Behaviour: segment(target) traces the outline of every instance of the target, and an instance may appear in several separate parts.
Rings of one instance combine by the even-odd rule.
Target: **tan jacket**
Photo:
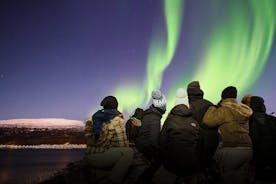
[[[105,151],[112,147],[128,147],[129,145],[126,134],[124,124],[124,120],[119,116],[117,116],[110,121],[110,123],[105,123],[103,126],[99,139],[96,141],[94,140],[92,132],[93,127],[92,124],[94,123],[90,120],[86,121],[85,134],[85,135],[87,142],[87,153],[90,154],[100,153]]]
[[[219,126],[219,131],[221,139],[222,145],[224,147],[233,147],[240,146],[251,147],[252,145],[251,140],[249,136],[249,118],[253,113],[250,107],[243,104],[238,104],[236,99],[231,98],[222,100],[219,107],[211,106],[209,108],[205,114],[203,119],[203,123],[210,127],[214,127]]]

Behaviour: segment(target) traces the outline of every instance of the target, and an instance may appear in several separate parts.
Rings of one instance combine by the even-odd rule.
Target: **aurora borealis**
[[[181,25],[183,4],[183,0],[174,0],[176,1],[164,0],[164,13],[166,25],[166,35],[160,34],[160,28],[154,31],[153,37],[150,43],[148,54],[147,63],[147,68],[146,75],[142,89],[136,88],[130,85],[123,88],[119,86],[118,90],[115,94],[121,102],[121,110],[125,109],[130,113],[135,105],[141,106],[146,103],[150,100],[152,91],[157,88],[159,89],[161,86],[164,71],[168,66],[172,60],[177,46],[181,29]],[[166,41],[162,39],[167,38]],[[134,100],[128,100],[132,98]]]
[[[241,93],[246,92],[254,83],[258,78],[264,68],[271,50],[274,38],[276,21],[276,2],[272,0],[261,2],[256,0],[243,2],[236,0],[227,3],[230,5],[225,9],[227,13],[222,23],[215,25],[211,28],[211,32],[207,37],[207,42],[204,49],[199,50],[200,62],[193,75],[187,77],[179,74],[179,83],[175,83],[169,91],[168,105],[169,109],[173,106],[175,91],[180,86],[185,88],[189,81],[196,80],[200,81],[201,85],[205,91],[205,97],[214,102],[219,101],[220,97],[220,93],[226,86],[235,85]],[[182,10],[185,0],[171,2],[164,0],[164,11],[167,28],[167,46],[165,50],[163,40],[166,36],[160,36],[154,39],[149,48],[149,53],[147,65],[147,83],[146,87],[147,95],[146,101],[142,101],[143,97],[139,96],[133,104],[140,105],[150,100],[150,94],[153,89],[161,87],[162,80],[164,71],[168,66],[172,60],[178,41],[181,28]],[[214,10],[220,6],[214,5]],[[135,98],[136,94],[134,92],[132,98]],[[129,90],[129,95],[132,94]]]
[[[200,0],[196,1],[190,0],[136,0],[112,2],[107,0],[99,1],[80,1],[77,6],[74,1],[41,2],[33,1],[17,3],[5,2],[0,3],[0,22],[4,28],[1,32],[0,41],[0,119],[21,118],[45,118],[52,117],[59,118],[84,119],[88,117],[97,109],[102,98],[107,95],[113,95],[118,98],[120,110],[131,114],[135,108],[140,107],[146,108],[150,103],[151,91],[155,88],[160,88],[167,97],[169,111],[174,101],[176,89],[180,87],[185,88],[190,81],[199,80],[206,98],[215,103],[220,99],[220,94],[224,87],[231,85],[237,86],[239,99],[246,93],[256,94],[264,97],[269,113],[276,110],[275,84],[276,54],[275,28],[276,24],[276,1],[272,0],[259,1],[255,0]]]
[[[227,10],[228,13],[223,23],[212,28],[212,32],[208,38],[206,49],[203,52],[200,65],[193,78],[199,80],[207,93],[207,98],[218,101],[219,99],[216,94],[222,90],[226,86],[234,84],[241,92],[246,92],[254,83],[259,77],[265,66],[270,53],[275,34],[276,16],[275,12],[276,2],[272,0],[260,2],[260,1],[253,0],[241,3],[241,1],[231,1]],[[216,87],[209,85],[210,81],[214,81]]]

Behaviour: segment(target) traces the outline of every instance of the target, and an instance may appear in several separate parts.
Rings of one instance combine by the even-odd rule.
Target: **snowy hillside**
[[[41,129],[45,128],[50,129],[65,129],[69,128],[78,129],[84,129],[84,123],[80,121],[76,120],[61,119],[49,118],[47,119],[16,119],[4,120],[0,120],[0,127],[10,128],[14,127],[21,128],[37,128]]]
[[[38,145],[53,145],[57,144],[62,147],[71,147],[75,144],[85,144],[84,129],[84,123],[80,121],[75,120],[59,119],[12,119],[8,120],[0,120],[0,145],[5,145],[4,147],[10,146],[14,148],[15,147],[11,145],[20,145],[23,149],[25,145],[29,145],[26,148],[30,148],[36,149]],[[30,145],[35,145],[35,147],[30,147]]]

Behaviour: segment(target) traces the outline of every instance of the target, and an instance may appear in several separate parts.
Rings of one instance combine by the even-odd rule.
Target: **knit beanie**
[[[154,107],[160,108],[161,110],[166,111],[166,99],[164,95],[164,93],[163,95],[159,89],[156,89],[152,91],[152,99]]]
[[[187,93],[183,88],[179,88],[176,93],[176,97],[175,106],[181,104],[183,104],[187,106],[188,108],[189,106],[189,105]]]
[[[117,109],[118,107],[118,103],[117,99],[113,96],[108,96],[106,97],[102,100],[102,101],[100,105],[103,106],[104,109]]]
[[[237,98],[237,91],[236,87],[230,86],[227,87],[223,90],[221,95],[222,99],[231,98]]]
[[[192,82],[188,84],[187,88],[188,96],[203,96],[204,94],[204,93],[200,88],[200,86],[199,81],[192,81]]]

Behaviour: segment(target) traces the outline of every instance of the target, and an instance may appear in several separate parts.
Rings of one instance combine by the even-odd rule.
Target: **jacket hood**
[[[97,124],[100,123],[106,123],[110,121],[112,119],[120,114],[120,112],[114,109],[104,109],[97,111],[92,117],[93,123]]]
[[[180,104],[178,105],[177,105],[174,107],[173,108],[171,111],[171,115],[172,114],[180,116],[184,116],[185,117],[190,116],[192,115],[192,111],[185,105],[184,104]]]
[[[188,84],[187,89],[187,90],[189,101],[191,97],[194,96],[203,98],[204,93],[201,89],[200,86],[199,81],[192,81],[192,82]]]
[[[230,108],[236,112],[238,112],[236,113],[242,117],[247,118],[249,118],[253,113],[252,109],[248,106],[243,104],[238,104],[235,98],[226,98],[228,99],[223,99],[220,104],[222,106],[224,106]]]
[[[111,120],[117,116],[121,114],[120,112],[114,109],[103,109],[98,111],[92,116],[93,126],[93,132],[97,141],[98,137],[99,138],[102,128],[104,123],[110,123],[110,119]]]
[[[264,99],[262,97],[256,96],[252,96],[250,102],[250,106],[254,112],[261,112],[265,113],[266,112],[266,108],[264,103]]]
[[[162,117],[162,114],[164,114],[162,110],[162,109],[155,107],[153,106],[155,105],[151,105],[148,109],[144,111],[144,116],[148,114],[154,114],[158,116]]]

